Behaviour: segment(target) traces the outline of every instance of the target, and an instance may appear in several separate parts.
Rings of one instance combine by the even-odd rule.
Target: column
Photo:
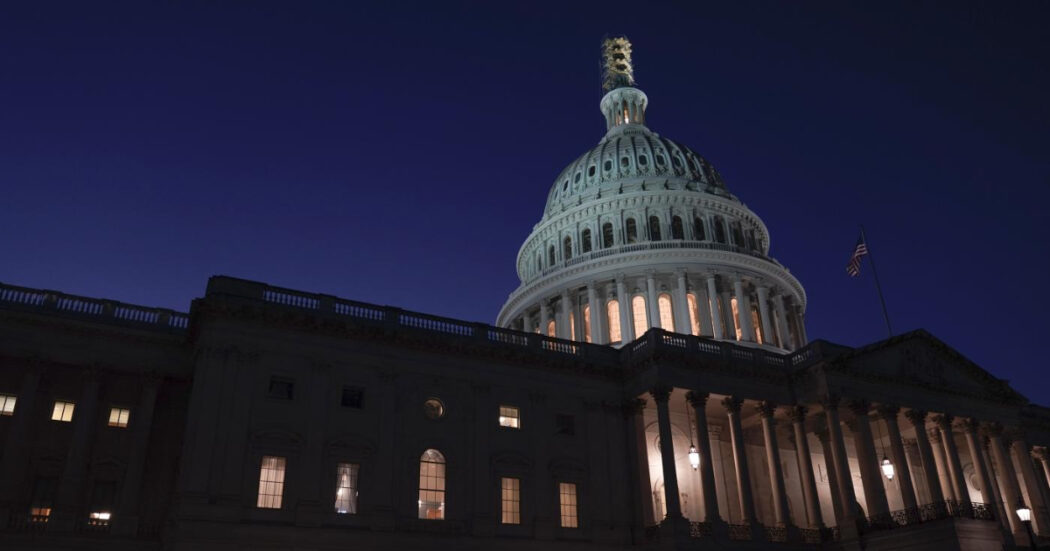
[[[527,311],[522,313],[521,320],[521,331],[526,332],[531,332],[531,322],[529,313]]]
[[[799,347],[805,346],[808,342],[808,339],[805,327],[804,316],[801,306],[796,306],[795,313],[796,325],[798,330],[800,343],[799,342]]]
[[[657,405],[658,426],[660,438],[660,445],[661,463],[663,468],[664,490],[664,495],[668,520],[674,520],[682,517],[680,503],[680,498],[677,477],[668,402],[672,388],[667,386],[659,386],[650,391]]]
[[[839,401],[837,397],[832,396],[825,398],[824,403],[825,420],[829,435],[831,452],[840,496],[840,502],[842,507],[843,519],[847,520],[856,519],[858,514],[856,507],[856,497],[850,472],[843,435],[841,427],[838,409]],[[839,521],[840,528],[847,524]]]
[[[999,474],[1001,491],[1011,530],[1018,541],[1026,541],[1026,530],[1014,511],[1021,493],[1015,470],[1003,441],[1003,426],[997,423],[992,423],[986,427],[991,455]]]
[[[74,407],[73,433],[62,476],[58,487],[54,514],[48,525],[48,530],[61,531],[71,531],[80,519],[76,518],[80,498],[84,493],[84,485],[86,473],[90,459],[91,446],[98,421],[97,407],[100,382],[98,372],[92,371],[84,374],[84,381],[80,396]]]
[[[1045,502],[1039,487],[1040,482],[1035,476],[1033,461],[1030,455],[1030,447],[1022,438],[1018,438],[1013,443],[1011,447],[1019,468],[1019,473],[1021,477],[1022,490],[1026,495],[1028,504],[1032,511],[1032,526],[1036,533],[1041,536],[1050,535],[1050,520]]]
[[[636,513],[639,518],[642,529],[656,522],[653,506],[652,490],[647,453],[647,445],[645,433],[644,409],[646,405],[646,401],[642,399],[635,399],[624,404],[623,411],[628,420],[627,426],[630,433],[628,439],[630,445],[628,451],[630,456],[634,461],[634,467],[633,471],[637,473],[637,480],[635,480],[637,491],[635,502],[638,506]],[[547,474],[540,474],[546,478]]]
[[[655,279],[655,271],[649,270],[646,275],[647,293],[647,299],[649,322],[649,327],[661,327],[658,300]]]
[[[776,318],[776,322],[778,333],[780,337],[780,347],[787,350],[791,350],[795,348],[792,343],[787,321],[785,310],[784,297],[779,293],[774,296],[774,307]]]
[[[962,507],[967,507],[970,500],[961,463],[952,428],[953,415],[943,414],[933,418],[940,431],[946,454],[946,461],[949,467],[952,485],[956,498]]]
[[[540,320],[539,333],[542,335],[548,335],[548,326],[550,321],[550,317],[549,308],[546,299],[541,300],[540,307]]]
[[[16,402],[15,409],[0,455],[0,467],[0,522],[6,527],[14,496],[19,495],[18,486],[27,482],[28,469],[27,465],[30,448],[28,434],[35,420],[34,416],[37,400],[37,393],[43,369],[31,364],[22,378]]]
[[[916,508],[918,504],[909,464],[904,448],[898,422],[899,407],[882,404],[877,410],[886,424],[892,458],[904,508],[910,510]]]
[[[807,518],[809,528],[818,529],[824,527],[823,523],[815,477],[805,425],[807,410],[803,405],[792,407],[789,413],[792,421],[796,446],[797,461]]]
[[[832,447],[830,441],[830,435],[823,415],[819,414],[813,418],[814,432],[820,443],[827,473],[832,505],[832,519],[839,527],[847,524],[846,510],[843,505],[838,484],[838,477],[833,458]]]
[[[139,509],[138,502],[142,487],[142,480],[157,394],[162,380],[155,376],[149,376],[144,380],[138,407],[131,411],[130,428],[132,432],[132,441],[125,475],[121,487],[119,502],[120,512],[114,518],[113,531],[118,534],[136,535],[139,521]]]
[[[557,321],[556,322],[556,334],[558,338],[573,340],[574,338],[569,321],[571,308],[571,304],[569,299],[569,295],[567,291],[563,291],[560,296],[560,301]]]
[[[700,455],[700,481],[702,497],[704,505],[704,520],[709,523],[718,522],[722,520],[719,514],[715,480],[712,459],[711,443],[705,408],[709,396],[707,392],[691,391],[686,396],[694,411],[696,430],[695,438],[697,449]]]
[[[872,517],[886,517],[889,513],[889,506],[879,464],[879,457],[874,442],[869,417],[870,403],[863,400],[856,400],[851,402],[849,406],[853,413],[854,437],[855,448],[867,505],[867,514]]]
[[[718,304],[718,295],[716,283],[716,278],[713,274],[707,276],[706,280],[708,293],[709,309],[712,326],[712,334],[714,339],[721,340],[724,338],[723,329],[723,321],[720,314],[721,310]]]
[[[945,498],[941,488],[934,453],[926,429],[926,420],[927,412],[915,409],[910,409],[904,414],[914,428],[916,435],[916,445],[918,449],[928,493],[931,503],[941,503]]]
[[[751,489],[749,472],[744,439],[740,417],[740,413],[743,400],[735,397],[725,397],[722,403],[727,412],[731,434],[731,441],[733,452],[741,517],[744,524],[756,524],[755,512]]]
[[[741,340],[755,342],[755,335],[752,325],[749,295],[745,293],[743,281],[738,278],[733,281],[734,289],[734,293],[737,303],[737,321],[740,326],[742,335]]]
[[[786,491],[779,453],[774,417],[776,406],[773,402],[763,401],[756,408],[760,416],[762,426],[771,486],[773,494],[774,516],[777,526],[787,526],[790,522]]]
[[[1016,516],[1014,512],[1013,506],[1006,507],[997,479],[990,453],[990,446],[989,439],[980,432],[978,436],[981,447],[982,459],[985,463],[989,477],[989,481],[992,487],[993,497],[996,508],[997,519],[1003,532],[1007,542],[1011,542],[1013,537],[1013,526],[1009,519],[1012,516]]]
[[[944,448],[942,435],[938,429],[932,429],[927,432],[929,439],[932,444],[932,452],[934,457],[939,486],[944,496],[945,500],[953,501],[957,500],[956,491],[953,483],[951,479],[950,467],[948,465]]]
[[[589,324],[589,328],[590,338],[590,342],[604,345],[607,341],[607,335],[603,334],[600,321],[602,316],[597,290],[597,282],[591,281],[587,287],[589,314],[589,320],[584,319],[583,322]]]
[[[712,337],[712,331],[710,307],[708,292],[697,288],[694,292],[696,303],[696,314],[700,331],[700,335],[706,337]]]
[[[686,334],[692,334],[692,328],[691,317],[687,300],[687,285],[686,274],[684,270],[680,269],[676,271],[676,287],[674,291],[673,311],[675,319],[675,327],[677,333]]]
[[[975,419],[971,418],[963,421],[961,424],[977,478],[983,501],[989,504],[994,504],[995,500],[988,469],[983,457],[978,440],[977,430],[979,426],[979,422]]]
[[[632,342],[635,338],[633,329],[633,318],[631,298],[627,292],[624,278],[624,274],[618,274],[616,281],[617,295],[620,314],[620,321],[622,343]],[[609,323],[614,323],[611,319]]]
[[[769,299],[769,288],[764,286],[759,286],[755,289],[758,295],[760,320],[762,327],[763,340],[765,344],[776,345],[776,338],[768,305]]]

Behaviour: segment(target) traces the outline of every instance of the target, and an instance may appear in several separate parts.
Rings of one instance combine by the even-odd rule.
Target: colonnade
[[[909,523],[927,520],[929,512],[951,507],[966,514],[985,515],[988,510],[997,518],[1003,531],[1023,539],[1025,530],[1013,512],[1020,498],[1032,508],[1033,527],[1039,535],[1050,536],[1047,497],[1050,493],[1050,455],[1045,448],[1033,448],[1015,431],[1005,431],[1002,425],[943,413],[935,415],[914,407],[903,412],[914,433],[914,440],[904,438],[898,421],[900,407],[857,399],[842,403],[834,396],[823,399],[819,412],[811,416],[806,405],[779,406],[769,401],[753,401],[759,422],[766,459],[772,511],[767,523],[790,531],[797,527],[816,531],[825,527],[816,481],[814,458],[809,449],[809,433],[820,439],[833,504],[830,513],[840,530],[855,530],[859,520],[871,523]],[[736,495],[736,511],[719,510],[707,408],[710,394],[695,388],[685,394],[695,415],[695,431],[690,434],[700,458],[697,475],[702,496],[703,517],[692,521],[719,524],[731,518],[738,524],[749,525],[752,539],[761,538],[742,421],[745,400],[736,396],[721,397],[732,453],[735,487],[723,490]],[[668,402],[673,388],[660,385],[649,392],[655,402],[666,507],[665,521],[682,520],[673,440]],[[804,514],[791,519],[779,444],[777,411],[782,408],[790,425],[789,437],[794,441]],[[966,451],[983,504],[973,503],[963,470],[963,452],[956,443],[959,435],[966,442]],[[895,472],[895,482],[887,481],[881,468],[880,453],[888,453]],[[863,510],[859,504],[849,457],[855,459],[864,496]],[[891,512],[886,487],[897,488],[904,511]],[[887,451],[873,435],[872,424],[881,421],[878,433],[887,435]],[[643,458],[638,465],[643,479],[648,480],[648,464]],[[844,425],[849,429],[854,454],[848,453]],[[917,449],[918,461],[909,461],[906,446]],[[850,414],[844,422],[839,413],[843,406]],[[642,415],[642,408],[634,408],[635,415]]]
[[[584,287],[562,291],[556,296],[543,299],[535,308],[529,309],[513,323],[520,329],[565,339],[606,344],[629,342],[639,337],[650,327],[722,340],[731,340],[764,344],[793,351],[807,343],[802,309],[791,294],[758,278],[736,273],[691,273],[681,269],[669,274],[650,270],[640,275],[618,274],[613,280],[591,281]]]

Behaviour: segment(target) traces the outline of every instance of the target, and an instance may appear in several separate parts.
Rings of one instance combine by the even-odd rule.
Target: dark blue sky
[[[927,329],[1037,402],[1050,403],[1044,340],[1050,337],[1046,297],[1050,147],[1050,3],[955,3],[712,3],[544,4],[390,2],[370,7],[348,2],[8,3],[0,8],[0,282],[186,310],[214,273],[489,323],[517,282],[516,251],[540,216],[552,178],[603,135],[598,54],[602,35],[623,32],[634,42],[637,81],[650,97],[649,126],[705,155],[724,175],[732,191],[762,217],[771,231],[773,254],[796,274],[809,293],[809,336],[857,346],[886,336],[869,268],[860,279],[848,279],[843,268],[863,222],[878,266],[895,330]]]

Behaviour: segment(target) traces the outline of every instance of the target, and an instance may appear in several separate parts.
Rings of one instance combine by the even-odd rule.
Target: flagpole
[[[893,334],[884,298],[870,246],[868,245],[863,225],[860,225],[861,236],[866,248],[873,275],[876,285],[889,337],[893,337]]]

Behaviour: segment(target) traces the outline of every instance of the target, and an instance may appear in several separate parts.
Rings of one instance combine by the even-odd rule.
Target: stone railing
[[[357,322],[392,331],[408,331],[461,339],[486,346],[509,346],[568,355],[600,363],[615,364],[621,352],[609,346],[578,342],[502,328],[485,324],[470,322],[344,299],[328,295],[310,293],[273,286],[263,283],[215,275],[208,282],[207,297],[230,297],[273,304],[341,318],[350,318]]]
[[[752,539],[751,532],[751,526],[748,524],[728,524],[728,539],[738,541],[748,541]]]
[[[704,522],[690,521],[690,537],[695,538],[700,538],[712,535],[712,527],[710,523]]]
[[[893,511],[887,514],[867,517],[860,525],[862,532],[869,532],[893,529],[949,518],[970,518],[978,520],[995,521],[995,512],[991,505],[983,503],[948,500],[944,500],[911,508]]]
[[[766,532],[766,537],[769,542],[780,543],[788,543],[788,529],[784,526],[766,526],[765,530]]]
[[[28,532],[33,533],[42,532],[46,531],[47,523],[49,519],[47,515],[43,515],[21,514],[11,513],[8,519],[7,530],[14,532]]]
[[[183,332],[187,329],[189,320],[188,314],[162,308],[152,308],[109,300],[84,297],[53,291],[14,286],[0,283],[0,308],[6,308],[47,313],[56,313],[64,316],[108,323],[117,323],[158,330],[173,332]]]
[[[641,338],[622,349],[629,360],[647,358],[661,350],[678,350],[696,353],[702,356],[729,361],[739,361],[787,370],[823,358],[819,341],[792,353],[782,354],[773,350],[741,346],[728,341],[718,341],[707,338],[668,332],[658,328],[652,328]]]
[[[565,268],[608,256],[641,251],[675,249],[693,249],[712,250],[742,254],[769,262],[782,269],[784,268],[779,262],[757,251],[751,249],[725,244],[703,241],[667,240],[629,244],[594,250],[573,257],[566,261],[559,262],[538,272],[534,272],[524,281],[527,283]]]

